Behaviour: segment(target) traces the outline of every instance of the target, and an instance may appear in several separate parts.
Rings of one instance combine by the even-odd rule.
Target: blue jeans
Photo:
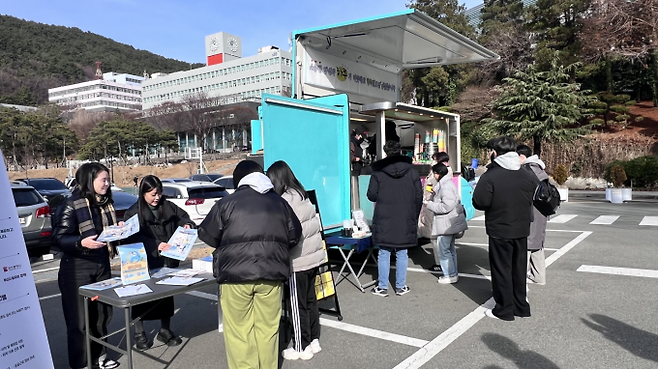
[[[382,289],[388,289],[390,266],[390,260],[391,252],[395,250],[396,256],[396,277],[395,284],[396,288],[403,288],[406,284],[406,277],[408,262],[408,258],[407,249],[395,249],[384,247],[380,247],[378,255],[378,287]]]
[[[455,247],[455,234],[451,235],[446,235],[438,236],[437,240],[439,252],[439,259],[441,267],[445,276],[452,277],[458,275],[457,265],[457,255]]]

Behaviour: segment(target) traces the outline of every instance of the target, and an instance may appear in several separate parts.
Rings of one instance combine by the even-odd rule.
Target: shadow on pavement
[[[518,368],[549,369],[559,369],[558,366],[547,358],[540,354],[530,350],[520,350],[517,344],[508,338],[498,334],[490,333],[482,334],[482,340],[488,347],[490,349],[503,357],[513,361]],[[486,368],[496,368],[496,366],[489,366]]]
[[[600,332],[604,337],[620,346],[638,357],[653,361],[658,363],[658,352],[655,347],[658,346],[658,335],[646,331],[632,326],[608,316],[597,314],[590,314],[591,322],[585,319],[581,319],[585,325],[596,331]]]

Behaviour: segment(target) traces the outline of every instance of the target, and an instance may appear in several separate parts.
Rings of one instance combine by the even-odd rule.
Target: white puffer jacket
[[[433,200],[427,203],[427,209],[434,213],[432,225],[432,236],[449,235],[459,233],[468,229],[463,207],[459,199],[458,191],[450,176],[444,176],[434,187],[434,195]]]
[[[294,248],[290,249],[290,256],[294,272],[306,271],[316,267],[326,262],[327,258],[326,252],[323,248],[320,219],[315,210],[315,206],[311,203],[309,199],[303,199],[297,191],[290,189],[281,195],[289,204],[298,218],[302,226],[302,236],[299,242]]]

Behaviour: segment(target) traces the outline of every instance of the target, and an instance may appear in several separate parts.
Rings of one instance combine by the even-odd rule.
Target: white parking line
[[[494,301],[491,297],[487,302],[477,308],[452,326],[419,350],[397,365],[392,369],[417,369],[421,367],[444,349],[451,343],[467,331],[483,318],[485,310],[494,307]],[[581,232],[581,234],[554,253],[546,259],[546,266],[548,267],[563,255],[589,236],[593,232]]]
[[[553,218],[548,221],[550,223],[559,223],[563,224],[576,217],[578,216],[575,214],[562,214]]]
[[[576,270],[579,272],[584,272],[606,274],[637,277],[658,278],[658,270],[643,269],[631,268],[611,267],[599,266],[587,265],[583,265]]]
[[[323,326],[327,326],[348,332],[355,333],[403,344],[416,347],[422,347],[428,343],[428,341],[405,336],[369,328],[354,325],[322,318],[321,317],[320,322]],[[188,295],[213,301],[217,301],[218,299],[216,294],[207,293],[198,291],[192,291],[185,293]]]
[[[485,215],[482,215],[475,217],[470,220],[477,221],[484,221],[485,219]]]
[[[588,231],[583,232],[573,240],[568,243],[552,254],[546,258],[546,267],[550,266],[553,263],[583,240],[594,232]]]
[[[420,348],[428,344],[429,341],[414,338],[378,330],[355,325],[351,324],[328,319],[320,318],[321,325],[349,332],[386,340],[411,346]]]
[[[620,216],[610,215],[601,215],[595,219],[591,222],[588,224],[599,225],[609,225],[614,223],[619,217]]]
[[[639,225],[658,226],[658,216],[644,216],[642,220]]]
[[[54,298],[61,296],[61,293],[53,295],[52,295],[40,297],[39,298],[40,301]]]

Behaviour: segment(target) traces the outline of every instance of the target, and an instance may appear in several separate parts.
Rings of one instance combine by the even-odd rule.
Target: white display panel
[[[0,368],[43,369],[53,368],[53,363],[40,305],[24,240],[3,156],[0,150],[0,197],[4,203],[0,208]]]
[[[303,83],[332,90],[336,93],[352,93],[373,98],[380,101],[397,101],[400,88],[397,75],[363,63],[358,63],[330,55],[317,50],[306,48],[303,69]]]

